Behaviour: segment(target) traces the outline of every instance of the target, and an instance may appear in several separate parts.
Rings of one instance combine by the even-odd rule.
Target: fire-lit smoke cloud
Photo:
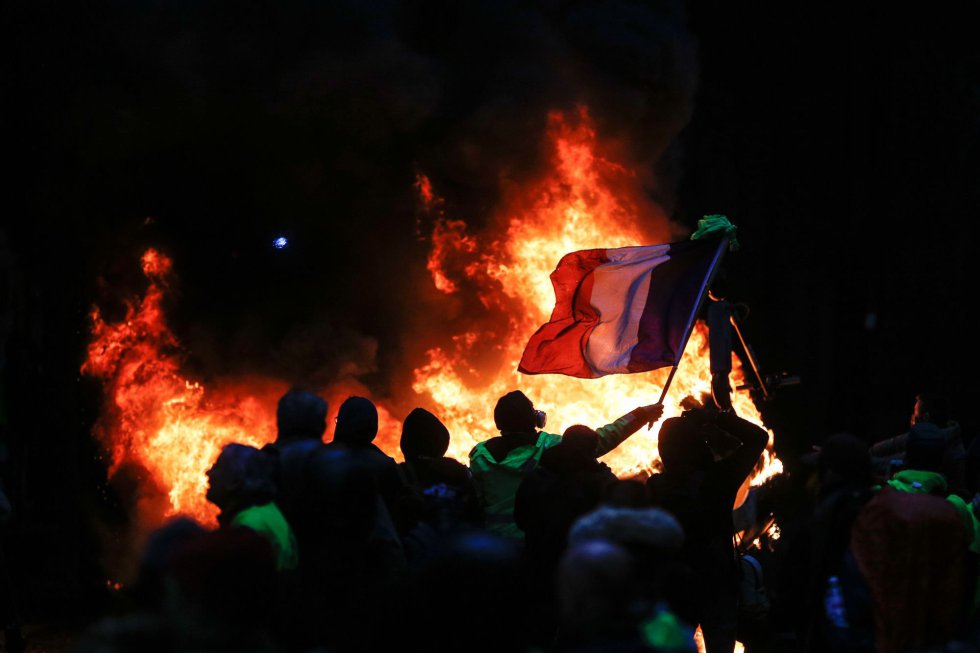
[[[209,520],[214,510],[203,504],[204,472],[224,441],[267,442],[274,436],[274,399],[293,382],[317,389],[330,399],[332,415],[350,393],[371,396],[383,412],[379,445],[396,456],[400,419],[418,404],[443,417],[453,434],[452,454],[462,459],[475,441],[493,434],[490,416],[498,395],[518,386],[550,414],[551,431],[582,421],[595,427],[659,396],[659,375],[633,375],[594,382],[516,375],[516,364],[527,337],[547,318],[552,298],[548,275],[562,254],[575,249],[653,243],[683,237],[687,229],[670,221],[676,173],[676,136],[689,117],[696,84],[696,47],[676,2],[415,2],[282,3],[231,7],[215,1],[181,7],[132,8],[108,48],[137,73],[128,87],[98,86],[75,105],[79,122],[91,125],[91,141],[78,144],[93,159],[93,177],[107,196],[126,187],[131,210],[152,213],[138,238],[173,259],[172,270],[144,265],[145,287],[108,287],[127,304],[122,319],[93,312],[93,341],[85,371],[103,379],[107,404],[97,428],[115,469],[130,463],[146,469],[144,485],[166,494],[165,512],[189,512]],[[621,472],[651,469],[655,455],[655,431],[635,436],[611,463]],[[706,390],[705,370],[681,370],[671,401]],[[172,472],[155,468],[163,450],[182,452]],[[110,241],[113,258],[125,260],[123,242]],[[695,334],[692,350],[704,349],[703,335]],[[281,249],[271,245],[281,235],[290,243]]]

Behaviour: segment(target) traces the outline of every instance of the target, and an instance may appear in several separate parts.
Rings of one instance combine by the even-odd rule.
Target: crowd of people
[[[264,448],[227,444],[208,472],[208,499],[220,509],[219,526],[213,530],[182,517],[152,533],[143,551],[138,580],[126,590],[127,608],[95,625],[77,647],[79,653],[220,651],[351,652],[390,650],[520,652],[641,652],[732,651],[740,641],[748,651],[833,651],[895,653],[906,651],[977,651],[980,640],[980,543],[978,467],[942,397],[919,395],[908,434],[871,446],[852,434],[832,435],[801,462],[796,509],[785,514],[777,552],[763,563],[737,542],[734,508],[745,500],[745,486],[768,442],[768,432],[706,398],[660,426],[658,472],[646,479],[620,479],[598,459],[664,414],[661,404],[642,406],[597,429],[575,424],[559,435],[547,432],[547,417],[519,390],[498,399],[492,416],[500,435],[474,446],[467,465],[446,456],[452,434],[433,412],[417,407],[402,422],[400,464],[373,444],[378,431],[378,411],[370,399],[350,396],[339,408],[331,441],[325,444],[328,404],[315,393],[293,388],[277,404],[278,439]]]

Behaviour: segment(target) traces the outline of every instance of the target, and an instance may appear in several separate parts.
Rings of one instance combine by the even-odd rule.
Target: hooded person
[[[373,443],[378,431],[378,412],[374,403],[367,398],[356,396],[349,396],[341,405],[337,414],[333,440],[326,445],[327,449],[334,450],[340,449],[348,453],[350,463],[354,468],[355,473],[367,474],[375,483],[389,511],[394,511],[402,489],[396,462]]]
[[[514,505],[516,494],[524,475],[538,466],[545,451],[559,444],[562,437],[543,431],[547,417],[543,411],[536,410],[529,398],[520,391],[515,390],[501,397],[494,408],[494,422],[501,435],[475,445],[469,455],[469,462],[489,531],[506,537],[521,538],[523,534],[514,521]],[[608,453],[646,424],[651,424],[659,419],[663,411],[662,405],[654,404],[637,408],[611,423],[595,430],[597,437],[593,458],[598,458]]]
[[[405,461],[398,466],[403,482],[413,490],[412,494],[418,499],[417,518],[440,533],[452,531],[463,525],[482,526],[482,514],[472,476],[468,467],[445,455],[451,442],[448,429],[434,414],[418,406],[410,412],[403,423],[400,445]]]

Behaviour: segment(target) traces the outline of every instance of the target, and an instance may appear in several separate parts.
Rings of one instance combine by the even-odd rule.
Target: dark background
[[[980,59],[964,3],[880,9],[869,3],[839,11],[795,3],[732,3],[612,2],[247,2],[189,1],[30,3],[4,7],[6,200],[0,244],[2,284],[4,482],[17,514],[4,528],[26,618],[41,621],[69,614],[84,622],[105,607],[98,532],[126,521],[90,433],[102,400],[98,384],[79,375],[92,303],[118,317],[120,289],[139,292],[138,255],[149,244],[173,256],[179,281],[168,319],[190,350],[189,365],[201,376],[255,371],[316,384],[331,380],[355,350],[371,350],[359,380],[383,396],[407,380],[398,372],[421,348],[405,344],[440,315],[418,315],[413,289],[426,286],[427,223],[419,215],[411,182],[424,170],[446,197],[449,212],[480,228],[498,204],[500,170],[516,181],[536,170],[546,111],[588,103],[601,133],[628,140],[631,163],[648,172],[647,192],[688,229],[705,213],[725,213],[737,224],[743,248],[725,266],[733,298],[752,307],[745,330],[765,369],[800,374],[804,384],[780,390],[766,411],[785,456],[804,450],[833,431],[849,429],[872,441],[901,431],[920,388],[948,393],[968,439],[977,431],[972,316],[980,146]],[[280,233],[292,241],[283,252],[270,247]]]

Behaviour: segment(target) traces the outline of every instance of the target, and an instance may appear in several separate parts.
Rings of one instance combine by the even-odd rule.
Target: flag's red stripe
[[[528,374],[559,373],[582,378],[594,378],[598,375],[588,366],[583,354],[589,336],[599,319],[598,313],[590,304],[595,268],[609,261],[604,248],[571,253],[562,258],[551,277],[556,292],[556,305],[549,322],[541,327],[530,339],[520,362],[519,371]],[[569,342],[578,342],[578,347],[569,346]]]

